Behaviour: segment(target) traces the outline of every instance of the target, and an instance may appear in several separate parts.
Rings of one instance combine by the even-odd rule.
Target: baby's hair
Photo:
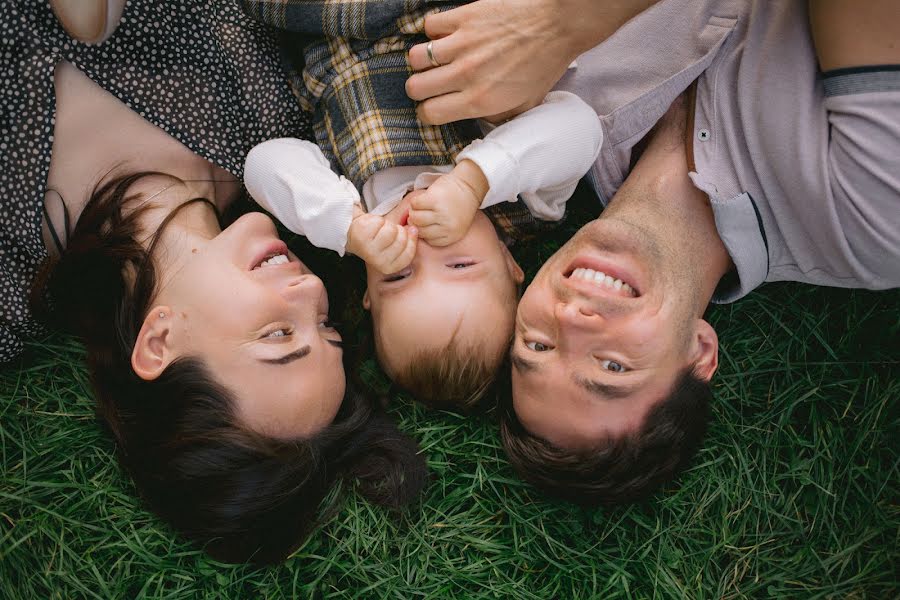
[[[416,353],[409,362],[395,372],[393,378],[396,384],[413,394],[416,399],[431,408],[466,413],[474,412],[491,387],[505,356],[505,351],[496,356],[484,356],[485,347],[478,345],[464,345],[453,339],[447,347],[426,349]]]

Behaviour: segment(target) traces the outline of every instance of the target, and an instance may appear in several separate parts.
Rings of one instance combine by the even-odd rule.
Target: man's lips
[[[630,299],[640,297],[641,290],[634,275],[624,267],[609,261],[592,258],[578,258],[566,270],[563,275],[567,285],[588,295],[597,295],[612,296]]]

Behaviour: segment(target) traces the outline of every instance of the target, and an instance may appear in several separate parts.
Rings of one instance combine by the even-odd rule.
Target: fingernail
[[[408,227],[409,231],[409,234],[412,235],[416,235],[418,232],[417,228],[414,226],[410,226]]]

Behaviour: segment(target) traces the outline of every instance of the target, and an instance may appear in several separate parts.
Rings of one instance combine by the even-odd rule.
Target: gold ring
[[[429,61],[433,67],[440,67],[441,64],[436,58],[433,51],[433,41],[429,41],[426,46],[426,51],[427,57]]]

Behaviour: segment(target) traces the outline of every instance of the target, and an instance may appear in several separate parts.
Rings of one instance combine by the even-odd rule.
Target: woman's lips
[[[260,246],[259,250],[254,255],[252,261],[249,266],[248,270],[253,270],[260,266],[262,262],[276,255],[284,255],[290,257],[286,242],[276,238]]]

